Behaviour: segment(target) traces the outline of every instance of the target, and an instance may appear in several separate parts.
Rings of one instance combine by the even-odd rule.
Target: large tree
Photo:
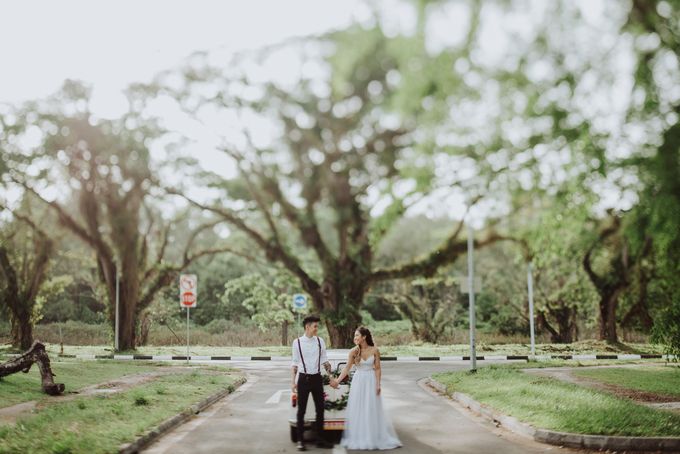
[[[99,278],[107,296],[109,321],[114,324],[118,280],[120,334],[119,345],[122,350],[135,349],[137,326],[140,313],[149,306],[159,291],[171,284],[179,273],[200,257],[230,250],[217,245],[197,251],[195,241],[201,233],[214,227],[215,222],[209,220],[193,228],[184,240],[184,247],[171,257],[169,249],[177,249],[173,236],[174,218],[182,219],[191,215],[189,211],[179,212],[165,218],[151,202],[151,180],[155,167],[148,147],[149,139],[158,134],[153,124],[141,122],[132,112],[118,120],[95,120],[88,108],[89,91],[79,83],[67,82],[63,91],[48,101],[34,103],[26,107],[22,121],[30,128],[31,119],[41,127],[39,145],[30,151],[41,158],[33,161],[32,168],[17,164],[12,173],[12,179],[29,193],[43,200],[56,214],[61,225],[89,246],[96,256]],[[21,146],[22,141],[9,138],[4,144],[11,150]],[[63,197],[48,197],[48,189],[58,189]],[[40,179],[33,177],[35,168],[46,168]]]
[[[33,328],[41,314],[41,293],[48,278],[48,270],[55,251],[55,241],[39,224],[31,219],[30,206],[27,197],[18,209],[12,212],[13,220],[4,224],[0,229],[0,297],[0,301],[9,313],[13,346],[24,351],[28,350],[33,343]],[[7,208],[0,204],[0,210]]]
[[[375,250],[387,231],[415,203],[438,186],[457,191],[471,205],[491,173],[480,176],[477,167],[466,183],[448,173],[437,175],[435,154],[445,160],[449,150],[437,152],[430,141],[420,142],[414,118],[391,111],[399,62],[393,55],[404,41],[387,39],[379,28],[368,31],[357,29],[316,41],[311,46],[323,55],[327,45],[343,49],[328,56],[305,56],[305,45],[292,45],[302,56],[303,67],[317,67],[326,77],[308,77],[304,75],[292,85],[224,74],[214,68],[200,66],[187,68],[180,89],[164,83],[166,75],[161,77],[154,88],[160,96],[170,93],[182,108],[207,125],[217,118],[230,119],[236,134],[218,130],[225,140],[222,148],[238,168],[238,176],[228,181],[213,175],[210,187],[223,190],[218,201],[206,202],[190,196],[180,187],[168,188],[169,192],[183,196],[196,206],[214,213],[247,235],[268,259],[278,261],[299,280],[301,288],[311,296],[316,309],[323,314],[333,347],[349,346],[355,328],[360,322],[360,310],[367,289],[373,284],[391,279],[434,275],[440,266],[452,262],[466,250],[466,240],[460,237],[463,221],[452,222],[445,240],[426,255],[408,262],[378,268],[374,263]],[[500,235],[490,230],[482,233],[476,241],[479,247],[499,239]],[[297,246],[313,253],[313,261],[307,264],[295,251]],[[263,125],[258,129],[274,132],[268,139],[252,128],[259,122]],[[455,217],[462,219],[466,213],[463,208]],[[375,210],[376,203],[385,206],[385,210]],[[246,68],[253,62],[244,61],[240,66]]]

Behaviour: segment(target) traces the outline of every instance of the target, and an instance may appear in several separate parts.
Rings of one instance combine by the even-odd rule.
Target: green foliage
[[[411,322],[413,334],[420,340],[435,343],[443,336],[446,330],[452,328],[455,312],[454,307],[458,302],[459,295],[456,289],[458,283],[452,279],[437,276],[432,278],[421,278],[413,280],[408,283],[401,283],[391,298],[402,315]]]
[[[675,300],[668,306],[664,308],[658,316],[653,327],[652,340],[663,345],[666,354],[670,355],[674,355],[673,361],[680,361],[680,298],[676,296]]]
[[[279,326],[285,322],[292,323],[294,319],[292,308],[292,298],[296,288],[294,278],[284,271],[279,271],[266,277],[259,274],[249,274],[230,281],[226,284],[222,300],[224,304],[232,304],[237,301],[246,308],[252,319],[262,331],[275,326]]]

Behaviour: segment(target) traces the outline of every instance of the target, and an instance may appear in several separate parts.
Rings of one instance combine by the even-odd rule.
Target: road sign
[[[184,274],[180,276],[179,284],[180,282],[180,303],[181,307],[196,307],[197,301],[197,276],[193,274]]]
[[[293,297],[293,303],[294,309],[301,310],[305,309],[307,305],[307,297],[303,294],[295,294]]]

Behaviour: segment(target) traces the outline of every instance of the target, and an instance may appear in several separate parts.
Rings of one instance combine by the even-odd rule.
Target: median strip
[[[645,450],[675,452],[680,452],[680,415],[654,409],[612,394],[547,377],[537,377],[524,373],[521,369],[507,366],[491,366],[480,370],[475,374],[464,372],[450,372],[437,374],[427,382],[432,388],[454,400],[464,407],[492,422],[525,437],[539,442],[582,449],[595,449],[615,451],[628,450]]]

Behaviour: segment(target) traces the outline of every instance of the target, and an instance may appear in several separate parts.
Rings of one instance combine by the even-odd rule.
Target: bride
[[[349,449],[390,449],[400,447],[401,443],[397,436],[391,423],[383,409],[380,382],[381,378],[380,355],[378,350],[374,345],[370,331],[364,327],[359,327],[356,331],[354,337],[355,348],[350,351],[347,364],[337,380],[332,381],[331,385],[337,388],[339,383],[348,376],[352,366],[356,366],[356,371],[353,377],[348,398],[345,429],[342,438],[341,445]]]

